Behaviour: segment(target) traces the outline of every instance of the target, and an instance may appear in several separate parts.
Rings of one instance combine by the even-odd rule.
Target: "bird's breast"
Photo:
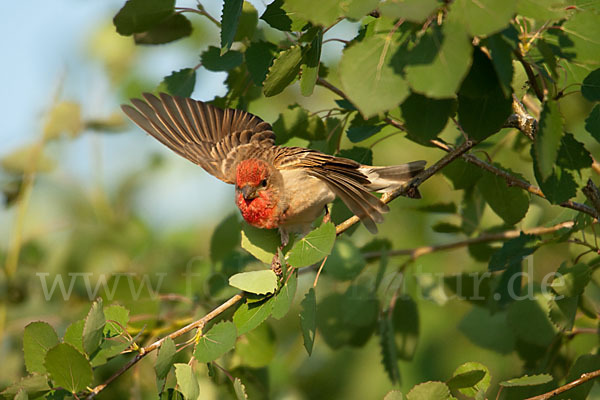
[[[335,199],[335,195],[326,183],[302,170],[281,170],[284,188],[282,198],[283,202],[287,205],[282,217],[281,224],[287,226],[311,224],[323,211],[325,206]]]

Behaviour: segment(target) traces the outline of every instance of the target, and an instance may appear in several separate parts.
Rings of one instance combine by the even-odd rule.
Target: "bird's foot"
[[[283,274],[283,270],[282,268],[285,264],[285,259],[281,261],[280,255],[284,246],[283,245],[279,247],[277,252],[273,257],[271,264],[271,270],[280,278]]]
[[[331,221],[331,215],[330,213],[327,205],[325,205],[325,214],[323,218],[323,223],[327,223]]]

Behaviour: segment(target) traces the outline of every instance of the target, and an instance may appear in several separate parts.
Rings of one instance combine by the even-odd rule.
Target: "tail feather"
[[[383,193],[393,191],[406,183],[412,178],[422,172],[426,163],[425,161],[415,161],[404,164],[391,166],[362,166],[359,170],[366,175],[370,182],[366,187],[372,191]]]

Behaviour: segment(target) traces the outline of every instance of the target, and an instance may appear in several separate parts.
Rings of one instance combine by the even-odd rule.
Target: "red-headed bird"
[[[388,206],[370,192],[387,192],[398,188],[424,169],[425,161],[417,161],[395,166],[368,166],[348,159],[325,154],[315,150],[299,147],[286,147],[274,145],[275,135],[270,124],[251,114],[240,110],[230,109],[223,110],[203,102],[160,93],[159,97],[144,92],[143,99],[130,99],[134,107],[124,104],[122,108],[126,115],[141,128],[176,153],[199,165],[208,172],[224,182],[235,185],[235,201],[245,221],[254,226],[268,229],[279,228],[283,244],[287,243],[289,232],[307,233],[315,220],[337,195],[373,234],[377,232],[376,223],[383,221],[382,214],[389,210]]]

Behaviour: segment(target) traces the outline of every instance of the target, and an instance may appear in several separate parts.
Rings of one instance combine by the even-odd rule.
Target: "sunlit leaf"
[[[59,340],[54,328],[47,323],[42,321],[37,321],[29,324],[25,327],[23,335],[23,348],[25,363],[28,372],[33,373],[45,373],[44,360],[48,350],[58,344]]]
[[[45,367],[56,386],[60,386],[72,393],[81,391],[91,384],[93,376],[91,365],[84,355],[79,352],[72,346],[65,343],[59,343],[47,352],[45,358]]]
[[[316,296],[314,288],[311,287],[305,296],[301,303],[300,321],[303,337],[304,346],[308,354],[311,355],[313,349],[316,331],[316,315],[317,311],[316,306]]]
[[[237,336],[236,326],[230,321],[224,321],[215,325],[207,332],[202,334],[194,350],[194,356],[199,362],[206,363],[213,361],[229,351],[234,347]]]
[[[224,0],[221,18],[221,54],[226,53],[230,48],[235,38],[238,27],[238,25],[243,8],[243,0]]]
[[[257,302],[246,302],[240,305],[234,314],[233,321],[237,330],[237,335],[240,336],[256,328],[269,317],[273,308],[274,301],[274,297],[271,297],[265,300]]]
[[[299,73],[302,59],[302,51],[301,47],[296,45],[279,53],[275,58],[272,65],[269,69],[263,84],[263,89],[265,96],[269,97],[280,93],[295,80]]]
[[[322,225],[305,236],[294,244],[288,255],[288,263],[296,268],[307,267],[321,260],[330,254],[335,241],[335,227],[333,223],[329,222]]]
[[[238,273],[230,277],[229,280],[230,285],[239,289],[250,293],[261,294],[274,293],[277,287],[278,280],[276,274],[270,269],[268,270],[262,270]]]
[[[174,343],[171,338],[167,337],[162,344],[159,349],[154,368],[156,373],[157,379],[164,379],[169,372],[173,364],[174,357],[176,353],[176,348]]]
[[[186,400],[195,400],[198,398],[200,391],[198,380],[191,366],[187,364],[179,363],[174,364],[175,368],[175,372],[178,388],[183,395]]]
[[[91,308],[86,317],[83,332],[83,348],[88,355],[91,355],[100,345],[103,339],[103,333],[106,322],[103,310],[103,303],[101,298],[100,298],[92,304]]]

